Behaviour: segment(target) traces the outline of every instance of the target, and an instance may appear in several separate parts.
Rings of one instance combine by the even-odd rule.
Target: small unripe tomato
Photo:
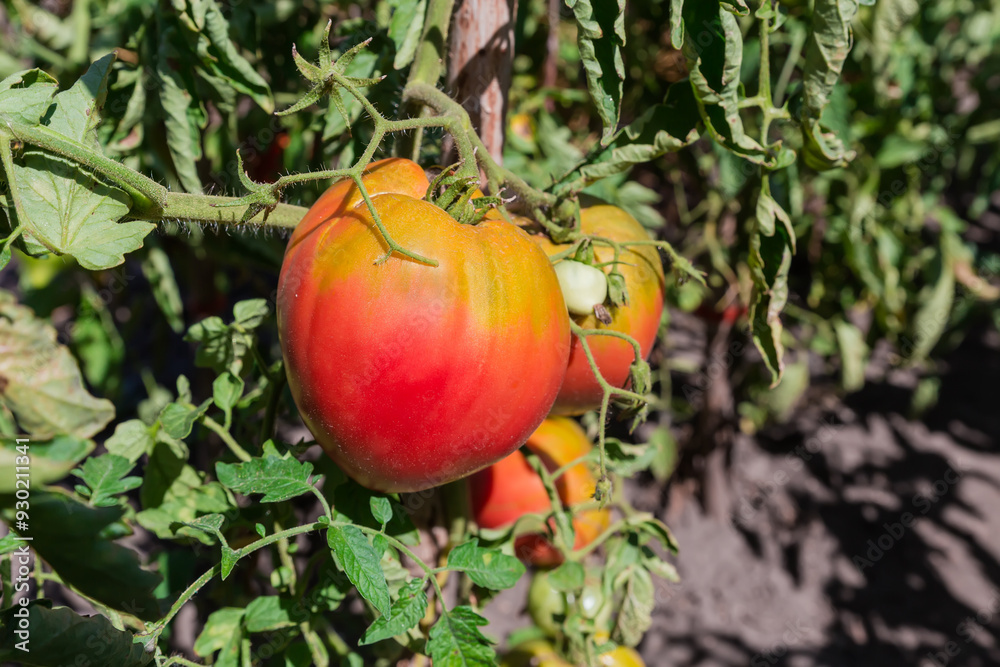
[[[510,456],[471,477],[469,483],[474,518],[479,526],[486,528],[501,528],[509,526],[526,514],[547,512],[552,509],[543,483],[520,451],[514,451]],[[589,453],[593,446],[580,425],[571,418],[547,418],[524,444],[543,461],[548,471],[553,471]],[[592,500],[597,480],[588,462],[581,462],[568,470],[556,480],[556,488],[563,503],[569,507]],[[563,561],[560,552],[542,535],[521,535],[515,540],[515,552],[523,561],[539,566],[553,566]],[[611,524],[609,510],[589,509],[574,513],[575,549],[591,542]]]
[[[605,274],[597,268],[574,260],[562,260],[555,265],[555,271],[569,312],[574,315],[591,315],[595,306],[603,303],[607,296],[607,280]]]
[[[536,626],[551,637],[557,637],[561,630],[561,620],[555,617],[560,616],[565,617],[568,610],[566,595],[552,586],[549,571],[541,570],[534,573],[528,596],[528,609],[530,617]]]
[[[442,209],[423,199],[430,184],[420,166],[408,160],[391,158],[371,164],[362,179],[384,227],[399,246],[439,262],[434,267],[397,254],[386,258],[388,247],[356,185],[351,180],[336,182],[314,205],[292,233],[281,269],[277,297],[279,335],[291,392],[305,422],[321,446],[345,473],[367,488],[385,492],[419,491],[464,477],[506,457],[528,438],[549,412],[564,377],[570,346],[570,334],[564,301],[551,263],[522,229],[503,220],[487,219],[475,225],[462,225]]]
[[[592,311],[573,313],[574,320],[584,329],[608,329],[628,334],[638,342],[644,359],[648,357],[656,338],[664,303],[665,277],[658,250],[650,245],[626,247],[619,257],[618,269],[624,277],[628,301],[626,305],[608,307],[612,322],[607,325],[601,322]],[[567,373],[553,409],[553,414],[574,415],[600,408],[603,390],[591,368],[579,340],[574,337]],[[617,207],[602,205],[581,210],[581,232],[620,242],[650,240],[649,234],[632,216]],[[635,351],[627,341],[609,336],[588,336],[587,341],[598,368],[608,382],[617,387],[626,386]],[[567,245],[554,245],[547,236],[535,234],[534,238],[550,257],[567,249]],[[603,264],[615,259],[612,247],[594,243],[595,258]]]

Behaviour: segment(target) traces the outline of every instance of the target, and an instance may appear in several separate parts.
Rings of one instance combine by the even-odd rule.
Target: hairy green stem
[[[404,101],[418,101],[428,106],[440,115],[457,119],[460,127],[458,132],[452,132],[458,152],[469,175],[478,175],[477,164],[486,174],[489,187],[498,191],[501,185],[506,185],[532,210],[544,207],[554,207],[559,203],[554,195],[533,188],[520,177],[509,170],[499,166],[489,154],[481,140],[475,132],[467,113],[460,105],[434,86],[429,84],[417,82],[406,85],[403,96]]]
[[[167,189],[158,183],[81,143],[43,126],[9,122],[5,128],[0,129],[0,140],[6,144],[15,139],[74,161],[98,173],[124,188],[132,198],[136,205],[144,209],[155,206],[164,207],[167,202]]]
[[[641,349],[637,341],[627,334],[608,329],[584,329],[574,321],[570,320],[571,331],[578,338],[593,373],[603,391],[602,401],[599,416],[599,430],[598,445],[601,479],[607,478],[605,446],[605,427],[611,396],[616,395],[647,403],[647,398],[634,392],[613,386],[605,379],[598,366],[586,338],[592,335],[602,335],[616,337],[627,341],[632,345],[636,361],[642,358]]]
[[[185,604],[217,575],[221,573],[221,564],[216,564],[205,572],[182,592],[164,617],[151,626],[147,632],[140,636],[147,639],[147,646],[150,641],[155,643],[164,629]],[[235,551],[236,561],[247,555],[282,540],[297,535],[325,528],[330,524],[324,522],[314,522],[282,531],[262,538]]]
[[[542,481],[547,493],[552,511],[547,515],[546,520],[550,516],[555,516],[555,512],[560,512],[565,509],[555,483],[555,477],[549,472],[544,463],[538,455],[529,451],[526,460]],[[573,549],[573,542],[567,539],[562,530],[558,521],[554,521],[555,525],[554,532],[556,548],[566,557]]]
[[[208,224],[213,223],[230,225],[241,224],[241,213],[233,205],[239,202],[239,198],[175,192],[169,192],[164,206],[134,207],[129,215],[130,218],[150,221],[171,220]],[[250,226],[267,226],[287,228],[294,228],[307,212],[308,208],[287,204],[277,204],[273,210],[261,212],[245,223]]]

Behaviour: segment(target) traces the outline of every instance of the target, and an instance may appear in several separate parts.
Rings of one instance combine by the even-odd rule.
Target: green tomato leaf
[[[58,82],[48,74],[38,69],[16,72],[0,82],[0,122],[15,122],[36,125],[49,107],[53,96],[58,89]]]
[[[245,627],[248,632],[265,632],[295,626],[307,619],[308,613],[302,601],[278,596],[261,596],[254,599],[247,605],[244,620]]]
[[[198,518],[193,521],[184,523],[188,526],[215,535],[224,543],[223,537],[221,534],[221,529],[225,521],[225,517],[221,514],[208,514]]]
[[[226,488],[217,482],[204,482],[204,475],[186,463],[186,457],[180,458],[168,443],[160,442],[155,446],[145,470],[145,479],[140,493],[143,510],[137,513],[136,519],[140,525],[164,539],[193,538],[209,546],[217,541],[217,534],[206,527],[211,526],[198,520],[206,515],[221,515],[232,511],[237,506]]]
[[[28,150],[8,177],[12,184],[11,197],[13,208],[8,210],[24,228],[23,234],[26,250],[35,255],[51,252],[75,257],[83,267],[94,271],[122,264],[125,253],[141,248],[143,239],[155,225],[145,222],[117,222],[129,212],[131,201],[126,193],[95,178],[92,173],[72,161],[36,150]],[[109,55],[95,62],[73,87],[56,95],[43,117],[47,129],[94,150],[100,150],[95,130],[100,121],[100,110],[107,94],[107,81],[114,55]]]
[[[486,549],[478,546],[478,538],[457,546],[448,554],[448,569],[465,572],[477,585],[494,590],[501,590],[513,587],[525,572],[525,567],[519,560],[496,549]]]
[[[217,651],[224,649],[234,635],[241,636],[242,622],[246,610],[240,608],[224,607],[213,612],[208,618],[202,631],[195,642],[193,649],[196,654],[201,657],[208,657]]]
[[[585,582],[585,571],[583,566],[579,563],[571,561],[567,561],[549,573],[549,581],[554,589],[565,592],[573,592],[582,590]]]
[[[392,604],[389,615],[382,616],[375,620],[367,630],[358,645],[366,645],[378,642],[404,633],[411,628],[415,627],[425,615],[428,603],[427,596],[423,589],[425,581],[420,579],[412,579],[400,590],[398,599]]]
[[[240,54],[236,45],[229,36],[229,24],[215,0],[204,4],[205,9],[202,38],[199,42],[198,50],[203,56],[202,62],[213,69],[218,75],[225,79],[227,84],[248,95],[268,114],[274,112],[274,104],[268,84],[248,61]],[[200,43],[207,37],[208,45]]]
[[[854,325],[842,319],[837,318],[833,323],[840,353],[842,385],[845,390],[850,392],[859,390],[865,385],[865,369],[868,349],[861,331]]]
[[[380,564],[380,556],[372,546],[363,532],[353,525],[331,526],[327,532],[328,543],[343,570],[362,596],[367,600],[383,615],[390,615],[390,596],[387,581]]]
[[[112,436],[105,441],[104,445],[108,452],[125,458],[132,463],[136,462],[140,457],[151,452],[155,443],[150,427],[138,419],[118,423]]]
[[[312,492],[314,485],[310,478],[313,468],[312,464],[291,458],[282,458],[270,456],[264,458],[254,458],[244,463],[232,464],[220,462],[216,463],[216,474],[219,481],[227,487],[245,495],[256,494],[264,494],[260,501],[266,503],[279,502]]]
[[[159,417],[160,422],[165,432],[171,437],[178,440],[182,440],[190,435],[194,424],[206,411],[211,401],[206,401],[199,406],[190,406],[177,403],[170,403],[164,407]]]
[[[255,329],[261,325],[268,316],[270,311],[266,300],[258,298],[245,300],[238,302],[234,305],[234,324],[246,331]]]
[[[384,497],[378,495],[347,478],[333,489],[330,495],[329,488],[336,475],[343,477],[343,473],[327,458],[325,457],[316,463],[320,470],[326,471],[327,480],[324,484],[324,492],[334,508],[338,519],[358,525],[376,529],[382,529],[381,521],[375,518],[373,506],[374,499]],[[411,494],[407,499],[407,508],[394,499],[386,498],[392,513],[384,528],[385,533],[409,545],[417,545],[420,540],[420,535],[410,518],[418,503],[424,500],[419,494]]]
[[[244,383],[242,379],[227,371],[217,377],[213,383],[213,400],[216,406],[223,410],[228,416],[243,394],[244,387]]]
[[[370,507],[373,517],[384,527],[392,518],[393,514],[390,500],[384,497],[373,496],[370,500]]]
[[[85,497],[89,498],[90,504],[95,507],[112,506],[118,505],[118,495],[139,487],[143,481],[141,477],[133,476],[125,476],[132,469],[134,464],[125,458],[114,454],[107,454],[102,456],[87,459],[81,468],[74,469],[73,473],[83,481],[86,487],[77,487],[78,492]]]
[[[427,643],[427,651],[436,667],[490,667],[496,664],[496,655],[491,643],[480,631],[478,627],[487,625],[488,621],[474,611],[471,607],[463,605],[443,613],[431,629]]]
[[[31,310],[18,304],[10,293],[0,290],[0,402],[13,413],[22,429],[30,435],[41,438],[62,433],[88,438],[102,430],[114,417],[114,406],[109,400],[93,398],[84,387],[78,366],[66,347],[56,343],[56,330],[35,316]]]
[[[603,124],[602,145],[607,145],[615,134],[618,126],[625,70],[621,51],[626,41],[626,35],[624,18],[625,0],[608,1],[604,2],[588,0],[566,0],[566,5],[572,10],[578,26],[578,45],[586,76],[589,90]]]
[[[149,245],[146,255],[141,261],[142,272],[152,290],[155,301],[166,318],[172,330],[178,333],[184,331],[183,304],[179,287],[170,261],[165,251],[154,242]]]
[[[2,514],[15,533],[32,536],[32,548],[59,575],[63,582],[78,589],[81,593],[110,607],[149,621],[160,618],[159,605],[152,592],[161,581],[160,575],[141,569],[136,552],[101,537],[102,532],[122,518],[123,510],[118,507],[89,508],[62,494],[38,490],[32,492],[30,520],[26,527],[14,521],[13,499],[9,496],[0,503],[7,507]]]
[[[396,51],[393,62],[393,68],[397,70],[405,68],[412,63],[422,33],[427,4],[426,0],[393,0],[389,3],[393,10],[388,29],[388,35],[395,45]]]
[[[197,168],[197,162],[202,156],[200,133],[207,123],[207,115],[201,102],[185,84],[184,77],[176,68],[185,60],[175,47],[175,40],[179,37],[177,27],[169,26],[164,29],[159,42],[156,65],[156,76],[160,105],[163,111],[167,146],[178,177],[185,191],[192,193],[201,193],[203,188]]]
[[[921,300],[922,305],[914,316],[913,325],[908,337],[903,342],[902,352],[910,364],[922,361],[931,351],[940,339],[948,323],[955,297],[955,283],[954,260],[956,249],[961,249],[962,241],[952,232],[944,232],[941,237],[938,275],[926,297]]]
[[[228,325],[219,317],[209,317],[193,325],[188,331],[185,340],[199,343],[195,360],[197,366],[213,368],[218,374],[227,370],[236,376],[240,375],[247,355],[254,340],[253,331],[265,320],[269,313],[267,302],[261,298],[238,302],[234,307],[234,322]]]
[[[239,555],[230,547],[226,544],[221,544],[221,577],[224,582],[231,573],[239,559]]]
[[[64,607],[51,610],[49,600],[32,601],[26,608],[19,606],[6,610],[0,617],[0,661],[29,666],[50,667],[75,664],[112,665],[119,667],[140,667],[151,664],[154,655],[145,651],[142,644],[135,642],[132,633],[116,629],[107,618],[99,614],[83,617]],[[27,622],[31,632],[26,652],[16,646],[22,639],[14,632],[20,625],[14,615],[21,609],[27,609]]]
[[[656,449],[649,445],[640,445],[623,442],[616,438],[607,438],[605,442],[608,468],[615,473],[624,476],[631,476],[650,467],[657,453]]]

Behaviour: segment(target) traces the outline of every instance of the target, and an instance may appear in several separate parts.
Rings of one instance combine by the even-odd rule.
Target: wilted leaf
[[[807,164],[815,169],[820,170],[843,166],[855,155],[846,150],[841,140],[832,133],[825,132],[820,123],[821,115],[829,100],[852,45],[851,22],[858,9],[857,0],[816,0],[813,6],[812,22],[807,43],[803,71],[803,99],[801,120],[804,142],[804,154]]]
[[[651,615],[655,604],[653,583],[649,572],[643,567],[629,567],[615,579],[615,589],[622,592],[623,596],[612,635],[620,643],[627,646],[636,646],[652,623]]]
[[[572,10],[578,26],[578,44],[591,96],[596,105],[603,127],[602,144],[607,144],[617,131],[625,71],[621,51],[625,44],[626,38],[624,19],[625,0],[611,0],[600,2],[589,0],[567,0],[566,5]]]
[[[132,634],[115,628],[108,619],[99,614],[86,617],[80,616],[68,608],[49,609],[50,601],[42,600],[29,603],[27,623],[31,631],[27,652],[17,649],[16,644],[21,640],[15,633],[18,623],[14,616],[20,606],[9,609],[0,616],[0,661],[40,667],[58,667],[77,664],[112,665],[119,667],[141,667],[152,662],[153,654],[145,652],[142,643],[134,643]]]
[[[88,455],[96,447],[92,441],[72,436],[58,436],[47,442],[31,441],[27,449],[30,461],[30,473],[31,484],[39,486],[53,483],[66,477],[77,463]],[[25,455],[16,449],[17,441],[4,438],[0,448],[0,494],[14,493],[16,490],[17,472],[25,472],[16,470],[17,465],[23,465],[24,459],[17,460]]]
[[[31,436],[42,437],[63,433],[89,438],[104,428],[114,418],[114,406],[109,400],[93,398],[83,386],[79,368],[67,348],[57,343],[55,329],[36,317],[28,308],[18,305],[10,293],[0,290],[0,400],[16,417],[21,427]]]
[[[4,518],[16,533],[32,536],[32,549],[67,583],[86,595],[114,609],[126,612],[144,620],[154,620],[160,617],[159,605],[152,593],[161,580],[160,575],[141,569],[137,554],[131,550],[101,537],[102,531],[122,517],[124,511],[118,507],[89,508],[64,495],[39,490],[32,493],[30,520],[26,530],[13,521],[13,510],[4,509]]]

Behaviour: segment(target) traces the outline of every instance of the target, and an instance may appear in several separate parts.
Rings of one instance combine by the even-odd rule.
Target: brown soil
[[[774,426],[753,437],[736,435],[728,473],[728,520],[710,518],[696,499],[680,505],[654,483],[635,482],[629,489],[635,504],[668,520],[682,547],[677,561],[681,584],[659,583],[654,624],[640,648],[650,667],[1000,666],[1000,496],[1000,392],[1000,347],[994,334],[973,336],[944,361],[939,404],[918,420],[908,417],[916,376],[908,371],[875,370],[866,388],[843,401],[831,400],[830,390],[806,393],[789,423]],[[489,610],[494,634],[526,622],[518,613],[524,592],[515,590]]]

